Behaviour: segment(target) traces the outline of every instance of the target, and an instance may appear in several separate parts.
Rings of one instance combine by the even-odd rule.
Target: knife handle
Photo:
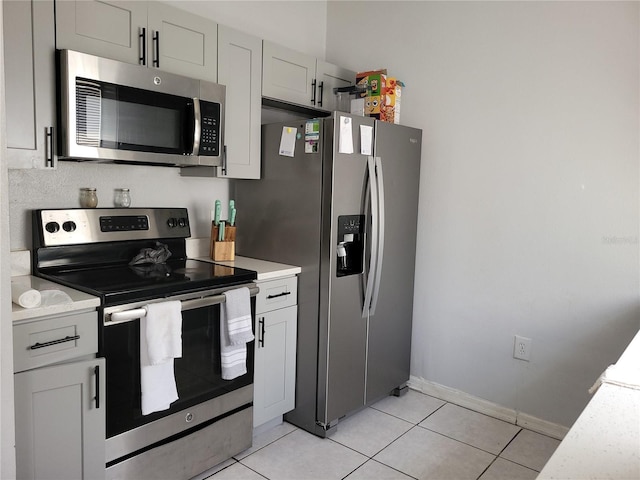
[[[219,225],[220,221],[221,213],[221,204],[220,200],[216,200],[215,202],[215,206],[214,221],[215,225]]]

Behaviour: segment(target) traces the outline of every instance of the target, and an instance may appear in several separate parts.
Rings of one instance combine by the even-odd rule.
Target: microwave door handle
[[[192,155],[199,155],[201,136],[202,129],[201,120],[201,111],[200,102],[199,98],[193,98],[194,110],[194,133]]]

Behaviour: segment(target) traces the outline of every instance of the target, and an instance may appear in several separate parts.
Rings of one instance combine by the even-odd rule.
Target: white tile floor
[[[262,479],[277,480],[303,480],[312,479],[333,480],[418,479],[461,480],[534,479],[558,445],[559,441],[499,420],[411,390],[402,397],[389,397],[341,421],[335,434],[324,440],[285,422],[253,438],[253,447],[197,478],[213,480]]]

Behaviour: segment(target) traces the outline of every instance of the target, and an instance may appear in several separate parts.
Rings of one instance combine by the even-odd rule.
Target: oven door
[[[174,370],[179,399],[172,403],[170,409],[143,416],[141,409],[140,360],[140,317],[145,302],[105,308],[101,342],[101,356],[106,358],[106,406],[107,466],[141,451],[161,445],[182,435],[187,435],[235,412],[252,406],[253,396],[254,349],[253,342],[247,343],[247,373],[232,380],[223,380],[221,376],[220,333],[220,307],[224,300],[223,289],[184,295],[157,300],[162,301],[178,299],[182,301],[182,357],[174,360]],[[255,297],[259,288],[250,283],[252,318],[253,327],[255,332]]]

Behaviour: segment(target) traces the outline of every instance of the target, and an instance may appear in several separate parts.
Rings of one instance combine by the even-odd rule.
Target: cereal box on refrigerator
[[[388,77],[386,69],[356,73],[356,85],[366,88],[366,92],[361,95],[365,98],[364,115],[376,118],[391,123],[399,123],[400,115],[400,100],[403,83],[394,77]]]

